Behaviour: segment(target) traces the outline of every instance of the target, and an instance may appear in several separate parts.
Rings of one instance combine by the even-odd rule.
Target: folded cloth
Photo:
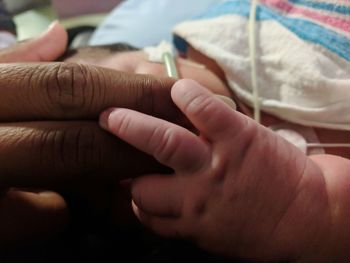
[[[180,22],[188,19],[201,13],[209,8],[213,4],[220,2],[220,0],[132,0],[126,0],[112,11],[112,12],[98,29],[92,37],[90,44],[94,45],[111,44],[119,42],[126,42],[134,46],[141,48],[146,46],[155,45],[163,40],[172,41],[171,30],[174,25]]]

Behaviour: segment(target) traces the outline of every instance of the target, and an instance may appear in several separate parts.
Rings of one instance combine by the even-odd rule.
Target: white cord
[[[308,143],[307,146],[309,148],[350,148],[350,144],[348,143]]]
[[[254,109],[254,119],[259,123],[260,123],[261,117],[261,113],[259,99],[258,81],[257,74],[257,39],[256,34],[257,36],[256,27],[256,22],[257,4],[258,0],[251,0],[251,6],[249,18],[249,45],[250,55],[251,73],[251,77],[253,94],[254,104],[253,103]]]

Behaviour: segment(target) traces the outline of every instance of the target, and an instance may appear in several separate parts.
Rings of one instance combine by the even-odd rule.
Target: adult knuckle
[[[75,128],[67,132],[67,139],[63,140],[62,145],[63,150],[60,151],[62,157],[70,153],[73,152],[74,156],[66,162],[71,166],[76,166],[79,170],[87,172],[101,168],[101,158],[99,158],[101,152],[99,140],[95,130],[88,127],[83,127],[79,128]],[[72,151],[72,147],[74,150]]]
[[[52,112],[57,112],[58,115],[63,117],[68,116],[75,115],[84,111],[87,106],[87,103],[91,100],[92,92],[91,86],[88,83],[88,69],[82,65],[74,63],[57,63],[47,71],[47,79],[48,79],[46,87],[48,102],[55,110]]]
[[[148,77],[144,77],[141,82],[139,86],[140,87],[135,90],[137,90],[136,95],[137,101],[137,108],[138,108],[142,111],[152,114],[154,113],[154,91],[153,87],[154,85],[154,81],[153,79]]]
[[[120,100],[120,106],[126,107],[130,107],[136,110],[147,113],[152,113],[153,109],[153,86],[152,81],[153,77],[144,75],[139,75],[121,74],[120,72],[114,74],[113,81],[113,86],[118,89],[119,93],[118,97],[122,94],[123,101]]]
[[[134,84],[130,83],[132,87],[133,84],[135,88],[133,88],[136,100],[136,106],[138,110],[155,116],[163,115],[165,112],[159,112],[158,108],[160,104],[166,103],[171,104],[172,102],[171,98],[170,93],[171,88],[174,83],[174,80],[170,79],[159,78],[154,76],[148,75],[139,75],[138,78],[133,78],[132,81]]]
[[[101,154],[101,150],[99,146],[98,139],[94,130],[87,127],[72,127],[59,130],[52,130],[42,134],[40,142],[40,152],[42,163],[46,166],[53,168],[54,171],[59,172],[63,172],[67,174],[77,173],[82,174],[88,174],[94,170],[98,170],[101,166],[101,158],[98,156]]]

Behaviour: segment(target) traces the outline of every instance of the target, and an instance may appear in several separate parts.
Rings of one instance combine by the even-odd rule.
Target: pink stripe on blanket
[[[278,10],[289,15],[300,15],[304,17],[318,22],[327,25],[341,30],[350,33],[350,20],[328,15],[322,14],[321,12],[313,11],[307,8],[300,7],[292,4],[285,0],[260,0],[260,3]]]

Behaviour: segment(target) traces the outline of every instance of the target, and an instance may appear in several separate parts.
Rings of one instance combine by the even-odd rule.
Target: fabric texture
[[[350,130],[350,2],[346,0],[260,0],[257,9],[256,25],[257,33],[257,66],[259,101],[262,110],[285,120],[304,125],[325,128]],[[228,0],[211,8],[208,12],[194,20],[185,22],[174,28],[175,44],[181,53],[186,53],[186,49],[189,44],[202,53],[215,60],[224,71],[230,87],[243,101],[252,106],[254,101],[251,85],[249,38],[248,24],[250,8],[250,0]]]
[[[156,45],[163,40],[170,41],[172,40],[171,30],[174,25],[180,22],[202,13],[212,5],[222,1],[218,0],[131,0],[126,0],[115,9],[98,29],[93,36],[90,42],[91,45],[113,44],[119,42],[126,42],[132,45],[140,48],[152,45]]]

